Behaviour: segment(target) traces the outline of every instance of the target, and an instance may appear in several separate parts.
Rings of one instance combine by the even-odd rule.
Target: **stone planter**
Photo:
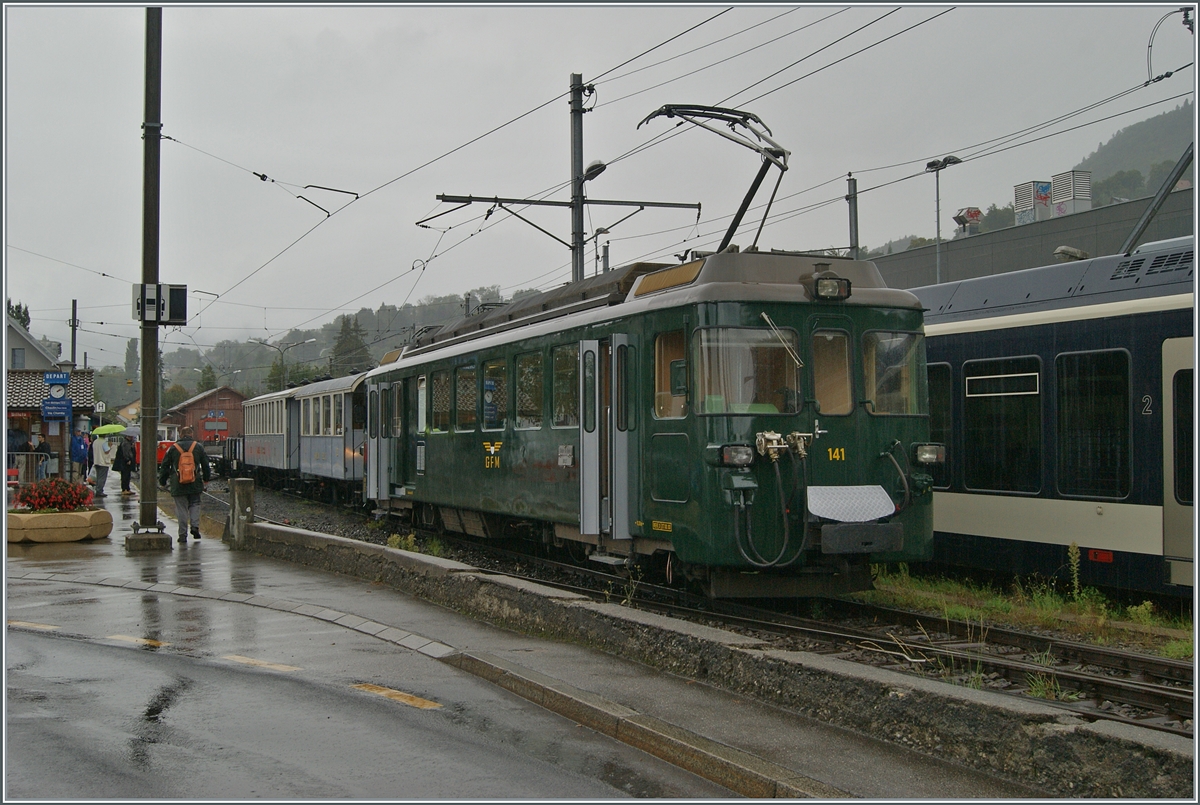
[[[7,542],[62,542],[106,538],[111,533],[113,526],[113,515],[105,509],[89,509],[71,512],[35,513],[19,513],[9,512],[7,516]]]

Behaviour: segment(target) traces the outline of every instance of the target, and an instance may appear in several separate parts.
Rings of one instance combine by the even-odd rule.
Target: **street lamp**
[[[941,279],[940,260],[940,172],[948,166],[962,163],[961,159],[953,155],[949,155],[940,160],[935,160],[928,162],[924,172],[933,172],[935,177],[936,211],[936,245],[935,249],[936,261],[936,283],[940,284]]]
[[[282,388],[287,389],[287,366],[284,354],[286,351],[294,347],[315,342],[317,338],[311,338],[304,341],[277,345],[271,344],[263,340],[257,340],[257,343],[274,349],[280,353],[283,370],[283,377]]]

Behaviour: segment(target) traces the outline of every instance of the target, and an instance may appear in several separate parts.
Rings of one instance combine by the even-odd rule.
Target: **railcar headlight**
[[[748,466],[753,462],[754,455],[754,451],[752,447],[745,445],[727,445],[722,448],[722,464],[729,466],[743,467]]]
[[[818,299],[831,300],[843,300],[851,296],[851,284],[849,279],[834,277],[818,277],[815,283],[815,295]]]
[[[937,464],[945,462],[945,445],[931,443],[915,445],[915,458],[917,463],[922,464]]]

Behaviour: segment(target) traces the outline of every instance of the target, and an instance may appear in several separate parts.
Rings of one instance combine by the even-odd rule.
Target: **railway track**
[[[1008,629],[841,600],[830,601],[822,618],[806,618],[732,601],[715,601],[675,588],[650,584],[633,577],[516,552],[468,538],[417,531],[419,535],[453,543],[487,562],[464,559],[492,573],[500,573],[592,597],[750,634],[778,648],[809,651],[974,688],[1028,697],[1092,720],[1117,721],[1193,738],[1193,663],[1081,643]],[[217,504],[229,505],[217,495],[209,495]],[[363,540],[363,534],[342,534]]]

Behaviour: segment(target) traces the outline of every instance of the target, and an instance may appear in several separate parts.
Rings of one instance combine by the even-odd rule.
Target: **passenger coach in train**
[[[1132,254],[1103,257],[915,289],[925,306],[933,440],[947,444],[947,462],[934,470],[935,560],[956,565],[1071,580],[1070,545],[1079,549],[1078,570],[1081,584],[1191,597],[1194,583],[1193,470],[1194,277],[1192,237],[1143,245]]]
[[[242,460],[247,471],[263,484],[276,487],[292,487],[332,502],[362,502],[366,412],[365,407],[364,372],[348,376],[325,380],[257,397],[245,402],[245,434]]]
[[[931,463],[942,453],[930,440],[921,305],[911,293],[886,288],[873,263],[782,252],[737,251],[737,246],[674,266],[636,264],[464,318],[415,343],[396,361],[368,372],[367,496],[380,507],[411,518],[419,526],[489,538],[522,536],[612,564],[646,563],[670,579],[690,579],[714,597],[826,595],[870,587],[871,562],[914,561],[932,556]]]

